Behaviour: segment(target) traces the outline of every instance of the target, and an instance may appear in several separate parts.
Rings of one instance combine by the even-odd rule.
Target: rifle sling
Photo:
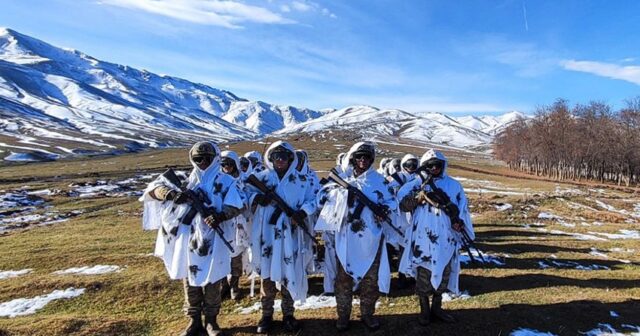
[[[283,213],[283,210],[279,207],[275,207],[275,209],[270,218],[268,223],[272,225],[276,225],[279,218]]]

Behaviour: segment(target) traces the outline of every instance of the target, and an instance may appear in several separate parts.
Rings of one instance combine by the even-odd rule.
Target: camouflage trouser
[[[432,272],[427,269],[422,267],[418,267],[416,273],[416,294],[419,296],[442,295],[446,291],[448,284],[451,271],[451,260],[447,265],[443,271],[442,281],[436,290],[431,283],[431,278]]]
[[[187,279],[183,279],[183,287],[185,295],[185,300],[183,310],[187,316],[200,316],[201,312],[205,315],[218,315],[221,305],[220,285],[222,281],[227,279],[222,279],[213,284],[210,283],[202,287],[198,286],[190,286]]]
[[[229,286],[232,288],[237,288],[239,279],[242,274],[242,270],[243,266],[242,261],[243,257],[242,254],[239,255],[231,259],[231,277],[229,281]]]
[[[360,294],[360,308],[361,316],[369,316],[375,314],[375,305],[380,295],[378,285],[378,274],[380,263],[382,243],[379,248],[373,263],[360,282],[359,286]],[[350,317],[352,308],[353,290],[354,283],[352,278],[344,269],[339,260],[338,261],[337,272],[335,286],[335,294],[337,305],[337,312],[339,317]]]
[[[277,291],[275,282],[268,279],[261,279],[261,298],[262,316],[273,316],[274,312],[274,302]],[[281,286],[282,299],[281,306],[282,311],[284,316],[293,316],[294,312],[294,301],[285,286]]]

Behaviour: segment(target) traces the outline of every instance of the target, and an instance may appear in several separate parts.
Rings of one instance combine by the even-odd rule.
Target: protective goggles
[[[354,159],[357,160],[371,160],[371,155],[367,153],[355,153],[353,156]]]
[[[198,164],[199,165],[206,162],[207,162],[211,163],[213,158],[210,156],[194,156],[192,159],[194,163]]]
[[[228,166],[235,166],[235,161],[233,159],[229,158],[223,158],[221,162],[221,166],[225,167]]]
[[[403,165],[402,164],[403,168],[410,170],[416,170],[418,166],[418,161],[414,159],[409,159],[411,160],[407,160]]]
[[[243,170],[244,169],[248,169],[250,162],[249,160],[243,157],[243,158],[240,159],[240,164]]]
[[[272,163],[273,162],[278,160],[285,161],[293,160],[292,154],[289,152],[279,151],[281,152],[274,152],[269,155],[269,159]]]
[[[429,161],[425,163],[425,167],[430,170],[433,169],[442,169],[444,165],[445,164],[441,161]]]

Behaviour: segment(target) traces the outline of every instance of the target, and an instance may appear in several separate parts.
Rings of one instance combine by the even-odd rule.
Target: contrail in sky
[[[525,27],[525,29],[528,33],[528,26],[527,15],[526,10],[525,1],[523,0],[522,3],[523,14]]]

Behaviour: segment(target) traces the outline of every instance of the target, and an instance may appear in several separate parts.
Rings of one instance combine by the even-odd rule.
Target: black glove
[[[220,224],[226,220],[226,216],[222,212],[220,213],[214,212],[216,211],[211,211],[211,215],[210,215],[204,219],[205,223],[210,227],[215,230]]]
[[[254,203],[255,203],[261,206],[266,206],[270,203],[272,199],[268,196],[265,194],[257,194],[254,199]]]

